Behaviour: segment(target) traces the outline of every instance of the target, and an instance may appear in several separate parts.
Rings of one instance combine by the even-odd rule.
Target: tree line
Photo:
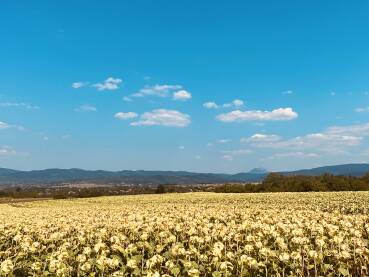
[[[271,173],[259,184],[227,184],[214,187],[214,192],[237,193],[248,193],[271,192],[298,192],[327,191],[365,191],[369,190],[369,173],[362,177],[342,176],[337,176],[329,174],[325,174],[320,176],[285,175],[278,173]]]
[[[115,195],[150,194],[200,192],[233,193],[251,193],[274,192],[299,192],[322,191],[369,191],[369,174],[361,177],[337,176],[326,174],[320,176],[284,175],[277,173],[271,173],[260,183],[251,183],[243,184],[239,183],[219,184],[197,184],[179,185],[175,184],[157,185],[115,185],[83,187],[77,185],[65,186],[4,186],[0,186],[0,198],[52,198],[57,199],[93,197]]]

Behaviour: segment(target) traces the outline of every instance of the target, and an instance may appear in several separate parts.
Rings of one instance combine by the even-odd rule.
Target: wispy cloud
[[[229,142],[232,140],[228,139],[218,139],[217,142],[218,143],[224,144]]]
[[[236,110],[228,113],[224,113],[217,116],[217,120],[228,123],[231,122],[256,121],[274,121],[291,120],[297,118],[298,114],[291,108],[280,108],[270,111],[250,110],[246,111]]]
[[[62,135],[61,139],[66,140],[67,140],[71,138],[73,137],[69,134],[64,134],[66,135]]]
[[[84,88],[82,87],[87,87],[89,84],[89,82],[75,82],[73,83],[72,84],[72,88],[77,89]]]
[[[87,105],[82,105],[77,108],[74,109],[75,112],[96,112],[97,110],[97,108],[91,105],[85,104]]]
[[[358,113],[365,113],[369,112],[369,107],[363,107],[361,108],[357,108],[354,110]]]
[[[289,95],[293,94],[293,91],[291,90],[285,90],[287,91],[283,91],[282,94],[283,95]]]
[[[125,95],[122,99],[124,100],[122,101],[128,102],[132,102],[133,101],[130,97],[126,96]]]
[[[256,143],[252,145],[259,147],[274,148],[292,148],[299,149],[318,148],[323,150],[327,150],[333,147],[344,146],[355,146],[359,145],[362,138],[360,137],[354,136],[340,135],[328,133],[314,133],[299,137],[295,137],[291,139],[275,141],[276,142],[270,142]]]
[[[234,157],[230,155],[223,155],[223,159],[227,160],[228,161],[233,161],[234,159]]]
[[[269,157],[268,159],[275,159],[292,158],[297,158],[301,159],[310,158],[315,158],[319,157],[319,155],[315,153],[296,152],[295,152],[288,152],[284,153],[277,153]]]
[[[8,129],[12,126],[10,125],[9,124],[4,122],[0,122],[0,130]]]
[[[86,87],[90,87],[95,88],[99,91],[103,91],[107,90],[111,91],[119,89],[120,84],[124,81],[123,80],[119,78],[109,77],[102,82],[90,84],[90,82],[84,81],[78,81],[71,84],[72,88],[76,89],[80,89]]]
[[[249,154],[253,152],[252,150],[248,149],[238,149],[234,150],[228,150],[222,151],[222,153],[234,156],[243,155]]]
[[[147,85],[138,91],[138,92],[131,95],[133,97],[156,96],[159,97],[167,97],[171,95],[173,93],[182,89],[183,87],[180,85],[170,85],[166,84],[162,85],[157,84],[152,86]]]
[[[234,157],[241,156],[251,154],[253,151],[249,149],[238,149],[234,150],[227,150],[220,152],[223,153],[223,159],[230,161],[232,161],[236,158]]]
[[[11,129],[16,129],[20,131],[23,131],[25,128],[22,126],[18,125],[14,125],[3,122],[0,121],[0,130]]]
[[[4,146],[0,146],[0,157],[8,156],[12,156],[17,155],[17,151],[13,148],[9,146],[3,145]]]
[[[153,86],[147,85],[145,86],[137,92],[123,98],[123,100],[128,102],[132,101],[132,98],[142,98],[147,96],[151,96],[164,98],[171,97],[173,100],[178,101],[187,101],[191,99],[192,98],[192,94],[186,90],[184,89],[182,85],[157,84],[155,85],[151,85]]]
[[[38,108],[40,107],[29,104],[21,102],[0,102],[0,107],[9,107],[22,108],[31,110],[40,109]]]
[[[249,143],[251,147],[264,148],[298,150],[293,153],[304,152],[304,154],[306,150],[324,153],[335,154],[339,154],[346,153],[345,149],[359,146],[365,137],[369,137],[369,123],[362,124],[343,126],[332,126],[321,132],[308,134],[287,139],[284,139],[276,135],[256,134],[250,137],[241,139],[242,142]]]
[[[329,127],[326,131],[327,133],[339,135],[352,136],[369,136],[369,123],[365,123],[363,124],[358,124],[342,126],[335,126]]]

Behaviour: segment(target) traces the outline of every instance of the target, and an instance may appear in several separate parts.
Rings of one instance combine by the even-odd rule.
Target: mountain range
[[[244,182],[260,182],[270,173],[266,170],[259,168],[254,169],[249,172],[234,174],[198,173],[182,171],[146,171],[142,170],[134,171],[129,170],[117,171],[92,170],[74,169],[52,169],[25,171],[16,170],[4,168],[0,168],[0,184],[4,185],[9,184],[48,184],[69,183],[86,182],[100,184],[106,183],[107,184],[188,184],[211,183]],[[335,175],[358,176],[362,176],[369,172],[369,164],[345,164],[341,165],[327,166],[301,170],[280,172],[285,175],[295,175],[318,176],[326,173]]]

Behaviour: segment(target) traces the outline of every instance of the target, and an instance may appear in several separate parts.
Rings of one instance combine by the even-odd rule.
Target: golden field
[[[368,241],[369,225],[369,192],[343,192],[339,193],[277,193],[255,194],[225,194],[201,193],[128,196],[65,200],[56,200],[10,204],[0,204],[0,276],[367,276],[369,259]]]

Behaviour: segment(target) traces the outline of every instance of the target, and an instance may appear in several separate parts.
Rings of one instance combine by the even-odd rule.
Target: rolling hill
[[[16,170],[4,168],[0,168],[0,184],[51,184],[62,183],[85,182],[97,183],[126,184],[173,184],[216,183],[239,182],[258,182],[263,180],[268,173],[266,170],[257,168],[245,173],[231,174],[198,173],[182,171],[146,171],[142,170],[134,171],[127,170],[119,171],[90,170],[76,169],[52,169],[25,171]],[[281,172],[281,174],[288,175],[299,175],[314,176],[321,175],[326,173],[336,175],[361,176],[369,172],[369,164],[346,164],[342,165],[327,166],[309,169]]]

